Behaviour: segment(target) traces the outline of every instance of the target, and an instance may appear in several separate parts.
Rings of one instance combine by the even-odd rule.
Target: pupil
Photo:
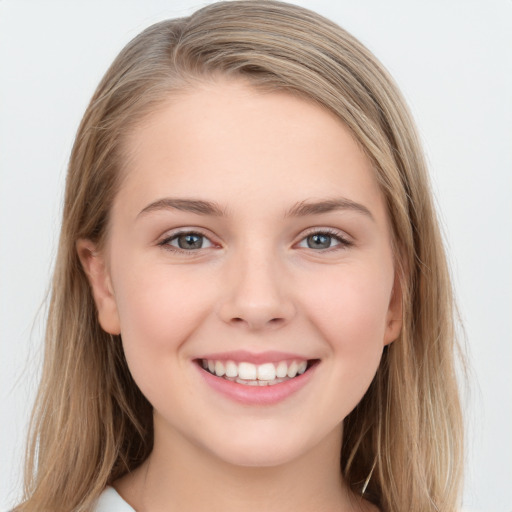
[[[308,247],[311,248],[329,248],[330,246],[331,238],[329,235],[319,234],[313,234],[315,235],[310,235],[307,240],[308,240]]]
[[[181,249],[198,249],[202,247],[202,236],[193,234],[187,234],[185,235],[180,235],[178,238],[178,244]]]

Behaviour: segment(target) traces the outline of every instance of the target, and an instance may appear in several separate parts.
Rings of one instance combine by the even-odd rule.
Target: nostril
[[[271,318],[265,321],[264,320],[260,322],[256,320],[251,321],[240,317],[235,317],[231,319],[231,324],[247,324],[251,328],[261,327],[266,324],[268,326],[276,326],[280,325],[285,322],[285,319],[280,317],[275,318]]]

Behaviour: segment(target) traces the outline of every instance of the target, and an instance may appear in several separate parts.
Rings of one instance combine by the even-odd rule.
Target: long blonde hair
[[[88,238],[99,244],[105,239],[110,207],[118,187],[125,136],[171,93],[220,75],[248,80],[254,87],[295,93],[335,113],[349,128],[370,159],[388,207],[403,298],[403,327],[400,337],[385,349],[377,374],[364,398],[345,420],[340,467],[347,482],[359,494],[365,486],[365,496],[385,511],[456,511],[459,500],[462,472],[462,423],[455,365],[456,344],[453,321],[453,299],[448,270],[422,152],[411,117],[395,84],[374,56],[359,42],[339,26],[308,10],[272,0],[214,3],[185,18],[160,22],[146,29],[123,49],[100,83],[88,107],[78,131],[69,164],[62,226],[48,317],[43,374],[32,419],[26,465],[25,498],[15,511],[89,511],[104,487],[142,463],[151,452],[153,439],[152,408],[129,375],[119,336],[108,335],[100,328],[90,288],[76,252],[77,239]]]

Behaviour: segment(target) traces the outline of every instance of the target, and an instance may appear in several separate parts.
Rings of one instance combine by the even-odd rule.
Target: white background
[[[427,154],[448,248],[473,371],[466,407],[468,422],[467,476],[464,505],[466,511],[512,512],[512,364],[512,65],[512,1],[420,0],[304,0],[296,2],[326,15],[360,38],[381,60],[397,80],[417,120]],[[105,1],[94,0],[56,1],[0,0],[0,430],[0,510],[12,505],[20,488],[22,452],[27,421],[36,386],[45,308],[38,312],[48,287],[56,245],[66,164],[78,122],[98,81],[119,50],[143,28],[161,19],[188,14],[208,2],[187,0]]]

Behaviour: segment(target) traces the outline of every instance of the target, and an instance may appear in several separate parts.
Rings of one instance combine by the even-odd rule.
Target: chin
[[[241,435],[239,436],[227,435],[220,444],[215,445],[214,450],[210,450],[216,458],[221,459],[229,464],[242,467],[265,468],[275,467],[287,464],[301,457],[313,447],[309,445],[309,440],[299,438],[299,436],[290,436],[288,431],[285,435],[270,435],[270,433],[256,432],[254,436]]]
[[[230,451],[230,453],[216,454],[216,456],[221,458],[227,463],[234,466],[252,468],[270,468],[284,465],[296,459],[299,454],[283,450],[274,450],[252,449],[241,453],[239,452]]]

